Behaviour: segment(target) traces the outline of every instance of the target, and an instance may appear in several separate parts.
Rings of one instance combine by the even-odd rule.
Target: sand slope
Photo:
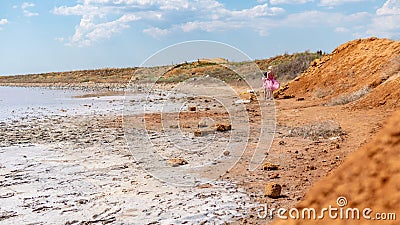
[[[278,92],[278,97],[291,96],[312,98],[316,100],[320,99],[324,104],[346,104],[346,97],[353,97],[357,95],[362,98],[350,102],[352,107],[359,108],[382,106],[393,108],[397,108],[400,104],[398,99],[400,98],[400,42],[387,39],[370,38],[366,39],[359,39],[345,43],[336,48],[332,53],[311,63],[311,66],[302,75],[286,85]]]
[[[348,202],[346,206],[342,207],[345,211],[348,207],[361,209],[370,208],[374,211],[369,215],[374,218],[377,212],[384,213],[396,213],[397,218],[400,214],[400,111],[397,111],[385,124],[383,129],[367,144],[362,147],[348,158],[337,170],[314,185],[303,201],[298,204],[297,209],[314,207],[318,213],[323,208],[332,205],[332,207],[338,207],[337,198],[342,196],[346,198]],[[398,224],[398,220],[391,220],[381,221],[363,219],[360,214],[361,220],[333,220],[325,216],[324,220],[300,220],[278,221],[274,224]]]

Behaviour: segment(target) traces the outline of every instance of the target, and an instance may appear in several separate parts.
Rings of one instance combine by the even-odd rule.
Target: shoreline
[[[53,89],[70,90],[78,90],[99,91],[111,90],[119,91],[124,90],[126,86],[126,84],[120,83],[0,83],[0,86],[9,87],[36,87]]]
[[[8,205],[0,210],[0,221],[17,224],[26,221],[34,223],[63,223],[96,222],[135,223],[139,221],[147,223],[168,224],[195,223],[199,221],[220,224],[237,220],[245,215],[251,206],[251,200],[243,190],[229,180],[212,181],[206,186],[181,187],[168,185],[148,175],[135,161],[125,142],[121,115],[100,114],[72,116],[51,115],[34,117],[0,123],[0,131],[5,134],[0,139],[0,175],[3,179],[0,183],[0,188],[4,191],[0,198],[0,205]]]
[[[189,215],[197,206],[200,210],[215,209],[210,202],[221,199],[221,195],[216,195],[216,190],[226,197],[223,202],[217,203],[227,210],[235,204],[242,201],[241,212],[229,223],[236,224],[258,224],[272,221],[257,218],[257,205],[266,204],[274,208],[290,208],[302,200],[306,192],[312,185],[341,164],[349,154],[363,144],[379,129],[381,121],[386,117],[379,109],[359,112],[351,111],[341,106],[329,107],[312,104],[297,101],[292,99],[274,101],[278,110],[276,135],[265,162],[279,164],[279,169],[275,171],[267,171],[260,169],[249,172],[246,161],[251,155],[245,154],[235,167],[218,179],[229,184],[227,190],[224,185],[213,184],[204,188],[195,188],[191,195],[182,194],[180,188],[169,198],[171,190],[164,189],[163,194],[148,191],[149,187],[136,189],[138,182],[149,182],[153,185],[153,178],[146,173],[138,172],[139,165],[135,163],[123,139],[122,118],[117,115],[60,116],[57,123],[57,116],[46,118],[53,122],[38,120],[31,124],[20,120],[22,127],[8,127],[10,123],[0,123],[0,129],[10,134],[3,137],[3,141],[12,139],[21,142],[17,146],[26,146],[13,151],[23,152],[25,148],[37,148],[37,144],[47,149],[44,154],[58,154],[49,165],[46,160],[38,164],[33,163],[41,160],[23,154],[19,160],[31,161],[27,168],[20,172],[15,163],[13,170],[5,171],[4,162],[0,162],[1,176],[7,177],[7,182],[15,183],[16,187],[2,186],[8,190],[1,200],[10,202],[21,197],[17,189],[21,187],[18,180],[32,179],[47,170],[53,171],[50,178],[39,178],[39,180],[54,179],[63,184],[58,177],[65,177],[57,172],[65,169],[75,171],[68,175],[72,183],[77,181],[74,173],[91,177],[88,187],[95,184],[102,188],[107,186],[107,194],[102,192],[69,198],[68,192],[60,198],[55,191],[47,197],[29,195],[23,198],[32,199],[18,204],[23,207],[17,212],[10,209],[0,213],[0,219],[18,221],[23,214],[37,218],[49,216],[49,218],[65,218],[65,222],[74,222],[61,215],[76,215],[77,221],[94,221],[93,215],[105,215],[101,220],[113,222],[129,221],[147,214],[156,218],[162,214],[165,222],[173,214],[168,208],[181,208],[180,215]],[[308,137],[289,136],[289,130],[304,129],[318,121],[334,121],[333,125],[338,124],[347,132],[345,136],[337,135],[315,140]],[[282,197],[274,199],[265,197],[263,192],[265,184],[273,181],[282,184]],[[200,98],[188,101],[204,110],[205,115],[223,116],[217,107],[213,108],[212,103]],[[148,199],[147,210],[140,212],[120,197],[128,194],[132,200],[144,196]],[[198,120],[188,112],[183,114],[182,123],[187,125],[181,131],[192,133]],[[248,104],[247,107],[252,119],[251,126],[257,128],[259,114],[255,104]],[[189,208],[190,202],[186,197],[191,199],[204,195],[209,196],[207,208],[203,206],[201,197]],[[80,211],[89,202],[92,206],[101,205],[95,212],[89,210],[83,217]],[[220,219],[207,214],[201,214],[205,221],[229,222]],[[48,201],[53,202],[68,201],[68,207],[48,205]],[[158,116],[147,118],[152,126],[158,127]],[[39,173],[28,172],[36,166],[46,168]],[[79,165],[75,162],[86,165],[77,171],[72,165]],[[32,128],[41,130],[40,135],[33,135]],[[376,124],[370,125],[371,114],[375,116]],[[192,215],[186,220],[199,219],[199,214]],[[4,155],[4,149],[11,146],[2,144],[0,150]],[[249,147],[256,145],[258,139],[252,139]],[[166,187],[161,182],[151,188]],[[39,208],[33,205],[29,201],[39,202]],[[106,207],[111,198],[113,203],[112,207]],[[141,101],[135,101],[131,103],[141,105]],[[54,170],[59,164],[63,169]],[[118,207],[120,201],[124,202],[122,207]],[[327,126],[323,122],[317,126]],[[32,132],[28,136],[23,132]],[[322,129],[332,129],[328,126]],[[110,162],[110,152],[113,158]],[[109,172],[114,175],[108,177]],[[53,194],[57,198],[50,198]],[[99,178],[100,183],[96,184]],[[236,195],[231,193],[241,193]]]

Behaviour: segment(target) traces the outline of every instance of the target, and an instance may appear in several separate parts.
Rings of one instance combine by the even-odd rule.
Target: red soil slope
[[[358,208],[360,211],[360,220],[332,219],[326,213],[323,220],[314,219],[296,220],[281,220],[278,218],[275,224],[330,224],[334,225],[339,224],[399,224],[400,216],[400,111],[397,111],[384,125],[384,127],[370,142],[362,147],[348,158],[337,170],[314,185],[314,186],[306,195],[304,200],[298,204],[296,208],[300,211],[304,208],[314,208],[319,212],[330,205],[337,208],[342,208],[344,213],[349,208]],[[362,209],[369,208],[373,211],[368,215],[372,218],[376,217],[378,213],[396,213],[396,220],[383,220],[365,219],[362,215]],[[337,200],[341,195],[347,199],[347,205],[343,207],[338,207]]]
[[[344,44],[335,49],[331,54],[325,56],[319,60],[312,62],[310,67],[299,77],[281,88],[277,93],[278,97],[290,96],[311,98],[316,100],[320,100],[326,104],[346,104],[350,102],[349,106],[356,108],[361,108],[381,106],[385,106],[391,108],[398,108],[400,104],[400,42],[386,39],[369,38],[355,40]],[[359,96],[362,98],[351,100],[355,96]]]

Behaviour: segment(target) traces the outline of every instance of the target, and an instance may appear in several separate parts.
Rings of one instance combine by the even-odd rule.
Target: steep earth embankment
[[[344,212],[342,218],[332,219],[327,212],[322,220],[318,219],[282,220],[276,222],[275,224],[330,224],[334,225],[339,224],[398,224],[400,210],[400,111],[397,111],[392,117],[385,122],[384,127],[370,142],[359,149],[353,154],[334,172],[315,184],[311,190],[306,195],[304,200],[298,204],[296,208],[300,211],[305,208],[314,208],[320,217],[322,208],[326,208],[330,205],[335,208],[340,209],[336,213]],[[358,209],[360,213],[359,219],[353,219],[352,214],[348,214],[349,219],[345,219],[349,208]],[[367,214],[365,218],[361,212],[366,208],[370,208],[371,212]]]
[[[295,97],[299,98],[303,97],[318,100],[327,105],[342,105],[350,103],[349,106],[353,108],[363,108],[378,107],[382,106],[390,108],[398,108],[400,104],[400,42],[386,39],[369,38],[355,40],[341,45],[330,54],[314,61],[311,65],[303,74],[287,84],[278,91],[277,96],[281,98]]]

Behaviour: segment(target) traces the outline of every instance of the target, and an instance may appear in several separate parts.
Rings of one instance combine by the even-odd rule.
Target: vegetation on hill
[[[137,76],[136,72],[138,68],[109,68],[93,70],[85,70],[62,72],[56,72],[36,74],[9,76],[0,76],[0,83],[15,84],[27,83],[48,84],[74,84],[97,83],[119,83],[123,84],[128,82],[132,77]],[[241,77],[233,71],[227,68],[226,65],[241,66],[250,65],[255,62],[232,62],[223,61],[223,62],[208,60],[199,60],[192,62],[187,62],[173,66],[156,82],[163,83],[173,83],[180,82],[192,77],[208,75],[227,82],[236,81],[240,81]],[[262,71],[265,71],[269,65],[273,65],[280,81],[285,82],[295,78],[309,67],[310,63],[321,56],[317,53],[303,52],[304,53],[287,54],[276,56],[268,59],[258,60],[254,60]],[[138,79],[145,79],[151,82],[155,81],[156,77],[142,77],[138,76]]]

